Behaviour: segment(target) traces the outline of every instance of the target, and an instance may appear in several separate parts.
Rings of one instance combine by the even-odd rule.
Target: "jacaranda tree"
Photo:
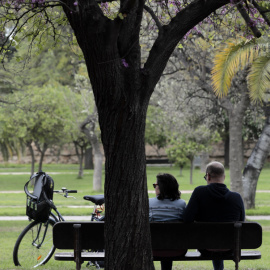
[[[222,23],[222,18],[227,15],[234,16],[241,15],[244,19],[237,29],[248,26],[255,36],[260,36],[259,27],[264,23],[267,15],[268,1],[256,0],[188,0],[166,1],[124,0],[115,1],[75,0],[0,0],[1,27],[9,29],[9,37],[13,39],[12,45],[19,45],[23,37],[28,38],[31,46],[36,45],[42,48],[42,43],[46,39],[46,35],[53,35],[57,39],[65,34],[72,43],[72,35],[68,32],[61,33],[61,24],[69,23],[84,56],[93,90],[96,104],[98,110],[102,141],[104,148],[106,161],[105,166],[105,195],[106,207],[105,240],[106,255],[105,268],[112,270],[153,269],[150,233],[148,219],[148,198],[146,176],[144,136],[146,113],[150,97],[165,68],[170,56],[181,39],[198,24],[206,18],[208,23]],[[143,63],[141,59],[140,34],[149,21],[155,22],[155,26],[150,25],[156,33],[147,58]],[[4,50],[9,51],[7,46]]]

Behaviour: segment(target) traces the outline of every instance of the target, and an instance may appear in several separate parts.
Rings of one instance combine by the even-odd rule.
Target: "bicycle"
[[[55,249],[53,245],[52,233],[52,229],[55,223],[65,221],[64,217],[60,213],[52,201],[52,209],[57,213],[55,214],[51,212],[49,217],[46,222],[41,222],[33,221],[22,231],[17,240],[14,247],[13,254],[13,261],[16,266],[21,266],[27,269],[34,268],[47,263],[50,259],[54,253]],[[91,221],[98,221],[105,220],[101,214],[104,209],[104,196],[100,195],[88,196],[87,195],[83,198],[92,202],[95,204],[93,212],[91,216]],[[76,198],[68,195],[70,193],[77,193],[77,190],[69,190],[65,188],[60,189],[53,192],[68,198],[71,197]],[[99,208],[99,204],[101,204]]]
[[[105,215],[101,215],[102,212],[103,214],[104,208],[104,204],[105,202],[104,195],[97,195],[91,196],[87,195],[83,197],[86,200],[88,200],[94,203],[94,207],[93,211],[91,215],[91,221],[105,221]],[[104,262],[102,261],[90,261],[85,265],[88,266],[96,266],[97,269],[104,268]],[[101,250],[96,250],[97,252]]]

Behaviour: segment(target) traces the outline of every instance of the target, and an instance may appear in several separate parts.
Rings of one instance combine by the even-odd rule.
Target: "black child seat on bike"
[[[29,218],[39,222],[44,222],[48,220],[51,210],[54,206],[52,201],[53,197],[54,181],[49,175],[44,172],[38,172],[31,176],[29,181],[24,185],[24,190],[27,196],[26,214]],[[34,186],[33,193],[29,193],[28,187],[29,183],[34,179]]]
[[[101,205],[104,204],[105,200],[104,195],[97,195],[89,196],[91,195],[87,195],[83,197],[84,199],[92,202],[97,205]]]

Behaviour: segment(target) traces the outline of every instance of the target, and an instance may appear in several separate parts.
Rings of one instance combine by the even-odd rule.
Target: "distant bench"
[[[241,249],[255,249],[260,247],[262,243],[262,228],[258,223],[252,222],[207,223],[205,222],[192,223],[188,224],[179,222],[175,223],[150,223],[152,246],[153,250],[168,250],[191,249],[229,249],[233,250],[233,255],[224,255],[216,254],[212,256],[204,256],[197,252],[193,252],[189,251],[185,256],[171,257],[169,259],[175,261],[199,261],[216,259],[231,260],[235,261],[235,269],[237,270],[240,260],[247,260],[260,259],[262,254],[258,251],[244,251]],[[54,246],[58,249],[71,249],[75,252],[67,252],[55,253],[54,259],[62,261],[75,261],[77,270],[81,269],[81,264],[85,261],[101,261],[105,259],[105,252],[82,252],[82,250],[104,250],[104,234],[104,222],[59,222],[53,226],[53,240]],[[169,257],[154,257],[155,261],[165,260]]]

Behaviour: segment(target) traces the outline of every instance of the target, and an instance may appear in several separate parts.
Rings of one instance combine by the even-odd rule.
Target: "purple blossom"
[[[121,59],[123,66],[127,68],[129,65],[126,61],[125,59]]]
[[[74,6],[77,6],[78,4],[78,2],[76,0],[74,3]]]

